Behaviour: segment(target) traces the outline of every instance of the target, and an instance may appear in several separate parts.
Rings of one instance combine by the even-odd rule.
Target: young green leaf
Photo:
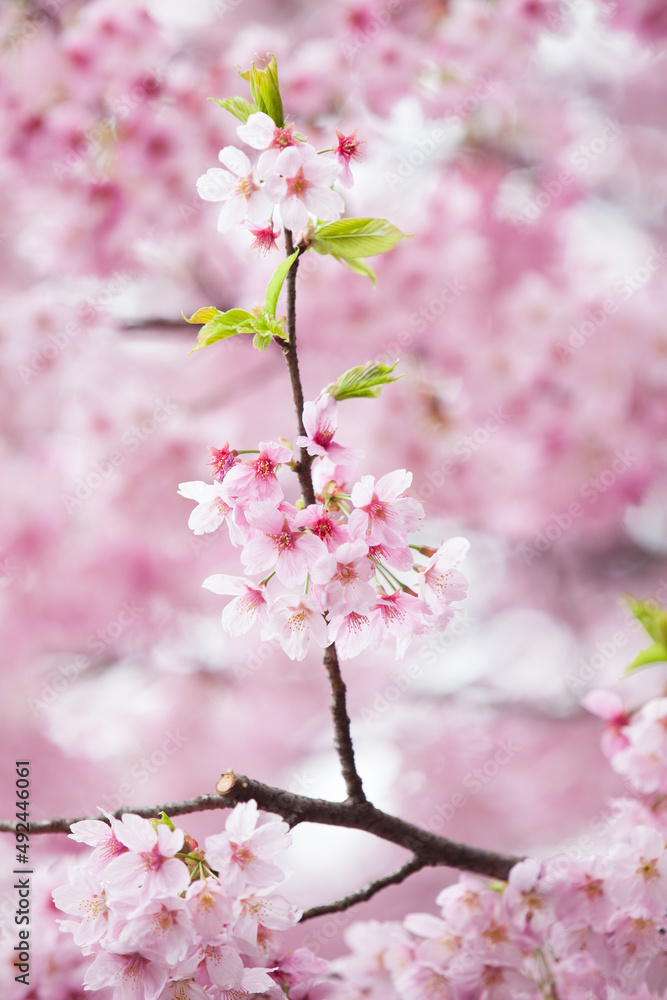
[[[239,328],[252,317],[251,313],[241,309],[233,309],[223,313],[210,307],[198,310],[189,320],[185,316],[187,322],[200,322],[207,320],[198,333],[197,344],[189,353],[207,346],[218,341],[247,331]]]
[[[657,643],[652,646],[640,652],[625,670],[626,674],[630,673],[639,668],[655,662],[662,662],[667,661],[667,647],[659,643]]]
[[[395,381],[402,376],[391,375],[399,361],[390,366],[376,361],[372,361],[363,365],[352,368],[339,377],[337,381],[327,386],[324,391],[334,398],[338,400],[360,397],[377,397],[380,392],[382,385]]]
[[[376,285],[376,275],[373,269],[363,261],[357,258],[351,258],[347,259],[334,254],[335,259],[347,266],[354,272],[363,276],[369,277],[375,287]]]
[[[640,652],[626,669],[626,674],[644,666],[656,662],[662,662],[667,661],[667,610],[660,607],[654,599],[638,600],[627,596],[626,600],[630,610],[654,641],[652,646]]]
[[[311,245],[317,252],[343,258],[347,261],[361,257],[367,257],[383,253],[393,248],[398,241],[406,235],[396,228],[387,219],[373,218],[347,218],[319,226],[311,239]]]
[[[282,101],[279,88],[276,59],[270,54],[270,59],[264,69],[256,69],[254,62],[250,70],[240,73],[241,77],[249,82],[252,97],[258,110],[268,114],[279,128],[284,127],[285,122]]]
[[[299,254],[297,249],[293,254],[286,258],[279,264],[270,280],[267,288],[265,305],[267,313],[274,316],[278,300],[284,281],[289,270]]]
[[[212,100],[226,110],[227,110],[244,124],[247,122],[249,116],[259,110],[256,104],[241,97],[233,97],[226,99],[209,98]]]

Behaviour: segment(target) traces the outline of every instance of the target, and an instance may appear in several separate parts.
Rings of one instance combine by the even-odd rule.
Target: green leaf
[[[626,597],[627,603],[632,613],[642,625],[654,642],[667,646],[667,610],[662,608],[655,599],[638,600],[631,597]]]
[[[358,397],[377,397],[380,392],[382,385],[395,381],[402,376],[395,376],[391,375],[399,361],[390,366],[376,361],[372,361],[363,365],[352,368],[339,377],[337,381],[327,386],[324,391],[334,398],[340,400]]]
[[[213,310],[213,315],[207,320],[198,333],[197,344],[189,353],[210,345],[220,340],[228,338],[237,334],[247,332],[240,327],[252,318],[252,314],[243,309],[233,309],[223,313],[217,310]],[[212,307],[206,307],[197,311],[188,322],[200,322],[211,313]]]
[[[293,254],[283,260],[276,269],[268,285],[266,295],[266,312],[274,316],[280,292],[287,274],[289,270],[300,253],[297,249]]]
[[[625,671],[626,674],[630,673],[637,669],[655,662],[662,662],[667,661],[667,647],[660,643],[657,643],[649,648],[639,653]]]
[[[189,318],[182,313],[183,318],[187,323],[200,324],[205,323],[212,319],[218,315],[222,315],[222,313],[214,307],[203,307],[198,310]]]
[[[259,108],[252,102],[238,96],[225,99],[209,98],[228,111],[243,123],[246,123],[250,115],[259,111]]]
[[[311,246],[320,254],[329,254],[349,260],[383,253],[393,248],[398,241],[406,235],[396,228],[387,219],[373,218],[351,218],[339,220],[319,226],[311,239]]]
[[[244,323],[242,328],[237,332],[253,334],[253,346],[261,351],[265,350],[269,345],[274,337],[287,341],[287,336],[284,329],[285,319],[277,319],[266,311],[257,307]]]
[[[363,261],[361,259],[353,258],[346,259],[334,254],[335,259],[349,267],[354,272],[363,276],[368,276],[371,280],[374,286],[376,286],[376,275],[373,269]]]
[[[269,53],[269,61],[264,69],[256,69],[254,62],[250,70],[240,73],[241,77],[248,81],[250,85],[251,94],[258,110],[268,114],[279,128],[284,127],[285,122],[282,101],[279,88],[276,59],[273,55]]]
[[[257,331],[253,338],[253,347],[261,351],[265,350],[269,346],[274,336],[268,332]]]

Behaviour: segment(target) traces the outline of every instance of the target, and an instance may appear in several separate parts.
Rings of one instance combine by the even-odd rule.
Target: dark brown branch
[[[357,773],[350,730],[350,721],[346,706],[346,687],[341,674],[335,644],[332,643],[324,652],[324,664],[327,670],[332,695],[331,710],[334,729],[334,745],[339,758],[349,800],[354,803],[363,803],[367,801],[362,785],[361,779]]]
[[[131,807],[127,806],[108,813],[113,817],[120,818],[123,813],[131,813],[146,818],[158,817],[162,811],[166,812],[170,817],[204,811],[228,808],[228,804],[217,795],[203,795],[193,799],[151,806]],[[93,819],[104,820],[104,816],[99,814],[94,816],[81,817],[74,819],[57,818],[41,821],[30,821],[30,834],[69,833],[72,824],[80,821]],[[0,832],[16,832],[16,822],[0,820]]]
[[[296,339],[296,279],[300,256],[298,256],[288,272],[286,278],[286,325],[288,340],[281,345],[289,373],[296,412],[299,435],[305,436],[306,432],[303,422],[303,414],[304,400],[299,368]],[[305,503],[308,505],[316,503],[310,468],[313,459],[302,446],[296,469]],[[285,229],[286,256],[291,256],[294,249],[291,230]]]
[[[310,908],[303,913],[300,920],[301,923],[316,917],[336,912],[341,912],[352,907],[358,903],[366,901],[387,886],[401,883],[410,875],[427,865],[415,856],[406,864],[392,873],[374,881],[363,889],[349,895],[331,903]]]

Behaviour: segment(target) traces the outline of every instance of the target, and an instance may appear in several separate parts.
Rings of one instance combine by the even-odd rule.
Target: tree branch
[[[332,695],[331,710],[334,729],[334,745],[339,758],[349,800],[357,804],[367,802],[360,777],[357,772],[350,730],[350,721],[346,706],[346,687],[341,674],[335,644],[331,643],[324,651],[324,664],[327,670]]]
[[[415,856],[408,863],[390,874],[374,881],[363,889],[349,895],[331,903],[313,907],[303,912],[300,921],[302,923],[313,918],[335,912],[341,912],[352,907],[358,903],[366,901],[387,886],[401,883],[411,874],[425,867],[427,865]]]
[[[228,770],[219,780],[217,786],[218,795],[203,795],[190,800],[147,807],[124,807],[109,814],[117,818],[128,812],[147,818],[158,816],[163,811],[172,816],[216,809],[230,808],[239,803],[254,799],[262,810],[280,815],[292,826],[305,822],[334,826],[364,831],[405,848],[414,855],[413,862],[420,861],[420,866],[444,866],[477,873],[488,877],[506,880],[511,868],[522,859],[472,847],[446,839],[382,811],[369,803],[335,802],[303,796],[264,784]],[[87,819],[102,819],[98,815],[71,819],[55,819],[30,823],[30,833],[67,833],[72,823]],[[15,833],[16,824],[12,821],[0,821],[0,831]]]

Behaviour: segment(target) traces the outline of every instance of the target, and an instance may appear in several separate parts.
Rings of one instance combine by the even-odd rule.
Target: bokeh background
[[[606,799],[624,789],[599,750],[600,721],[582,710],[579,699],[592,687],[612,687],[631,708],[667,682],[663,666],[623,680],[621,672],[644,642],[620,598],[626,592],[667,602],[667,216],[666,10],[659,0],[621,1],[613,7],[591,0],[332,0],[322,3],[250,0],[9,2],[0,8],[0,242],[3,513],[0,529],[0,598],[3,609],[0,795],[3,816],[13,816],[14,760],[31,758],[33,820],[171,801],[210,792],[226,767],[307,795],[344,796],[331,740],[326,680],[317,654],[297,664],[255,634],[233,641],[220,628],[221,599],[200,587],[210,573],[240,571],[224,531],[196,539],[186,525],[192,504],[175,493],[179,482],[208,478],[207,445],[245,447],[297,434],[286,373],[278,350],[258,355],[242,337],[189,356],[196,334],[180,318],[203,305],[254,307],[279,257],[257,258],[247,233],[217,234],[217,207],[199,200],[194,186],[225,144],[236,143],[235,121],[207,98],[247,93],[237,74],[259,54],[276,53],[287,116],[320,148],[331,145],[336,126],[365,140],[346,214],[384,216],[413,237],[376,261],[377,289],[331,260],[310,253],[299,270],[297,317],[306,398],[312,398],[347,367],[375,358],[399,361],[403,378],[376,399],[342,403],[339,439],[366,449],[365,473],[408,468],[428,514],[423,542],[462,533],[471,539],[469,599],[447,634],[415,643],[403,661],[367,653],[344,665],[360,770],[375,804],[453,838],[512,853],[576,852],[578,837],[611,822]],[[303,907],[336,898],[400,864],[404,852],[353,832],[298,829],[286,894]],[[31,998],[79,997],[81,972],[68,940],[59,936],[47,895],[77,851],[64,837],[32,838],[41,937]],[[316,920],[293,935],[324,955],[340,951],[340,930],[355,916],[397,917],[431,905],[449,873],[432,869],[345,916]],[[3,887],[2,997],[12,998],[13,892]],[[198,838],[219,829],[224,816],[208,813],[182,822]],[[0,857],[10,887],[14,845],[4,836]],[[508,763],[494,763],[499,745],[510,749]]]

